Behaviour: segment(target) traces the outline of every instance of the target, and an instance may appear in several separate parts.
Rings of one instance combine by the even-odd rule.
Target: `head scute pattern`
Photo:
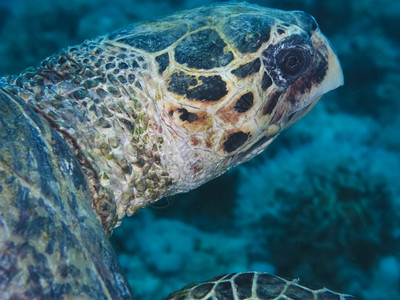
[[[153,22],[145,22],[116,31],[101,42],[108,51],[121,52],[130,59],[121,59],[121,54],[104,57],[107,62],[106,69],[108,86],[97,89],[96,93],[103,96],[122,97],[126,92],[149,111],[146,123],[147,131],[157,127],[157,133],[148,136],[161,135],[164,142],[163,148],[168,149],[167,142],[179,151],[161,150],[160,157],[176,185],[174,190],[189,190],[231,167],[249,159],[264,149],[282,130],[298,120],[313,106],[322,94],[340,84],[341,78],[340,67],[335,56],[313,17],[303,12],[286,12],[243,3],[230,3],[191,10],[171,15]],[[123,207],[136,207],[135,201],[125,199]],[[101,117],[100,122],[104,128],[113,123]],[[85,92],[75,91],[75,97],[85,97]],[[134,130],[135,136],[141,134],[137,124]],[[134,187],[136,198],[141,192]],[[175,165],[180,160],[186,167]],[[126,117],[122,125],[127,126]]]

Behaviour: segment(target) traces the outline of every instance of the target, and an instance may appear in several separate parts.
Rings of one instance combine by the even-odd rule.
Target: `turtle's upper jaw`
[[[328,71],[324,79],[323,83],[320,87],[319,94],[321,95],[327,92],[343,85],[344,83],[344,79],[342,69],[339,60],[330,43],[324,35],[318,30],[318,32],[314,34],[313,40],[315,41],[317,47],[319,43],[319,45],[323,45],[326,47],[327,51]]]

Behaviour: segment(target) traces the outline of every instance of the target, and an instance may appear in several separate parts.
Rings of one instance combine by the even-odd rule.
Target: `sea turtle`
[[[326,38],[322,35],[313,17],[301,11],[288,12],[244,3],[225,3],[176,13],[154,22],[139,23],[66,49],[44,60],[39,67],[29,69],[17,76],[6,76],[0,80],[0,299],[131,299],[131,292],[107,238],[125,215],[129,215],[165,196],[193,189],[263,151],[281,131],[304,116],[323,94],[341,85],[343,81],[340,65]],[[227,276],[205,283],[188,287],[170,299],[243,299],[232,295],[256,295],[260,298],[269,293],[280,299],[342,299],[346,297],[325,290],[314,292],[276,277],[254,273]]]

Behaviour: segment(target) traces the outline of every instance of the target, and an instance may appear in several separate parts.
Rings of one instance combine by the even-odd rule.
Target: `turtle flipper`
[[[60,299],[64,297],[102,299],[131,299],[131,293],[123,275],[115,254],[91,206],[87,184],[79,164],[70,149],[59,135],[21,99],[8,93],[5,89],[0,88],[0,277],[0,299]]]

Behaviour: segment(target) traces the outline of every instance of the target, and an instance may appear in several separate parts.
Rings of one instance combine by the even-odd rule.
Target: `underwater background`
[[[111,239],[136,299],[162,300],[171,292],[191,282],[205,280],[220,274],[250,270],[268,272],[288,278],[298,278],[302,284],[318,288],[325,287],[371,300],[400,299],[400,18],[400,2],[392,0],[328,1],[315,0],[277,1],[249,1],[274,8],[304,10],[315,17],[323,33],[328,36],[339,56],[345,76],[345,86],[326,95],[306,117],[281,134],[263,154],[244,165],[236,168],[221,177],[190,193],[165,199],[124,220]],[[20,73],[26,67],[36,65],[47,56],[64,47],[80,43],[85,39],[109,32],[130,23],[214,2],[209,0],[177,0],[173,1],[135,0],[0,0],[0,75]]]

